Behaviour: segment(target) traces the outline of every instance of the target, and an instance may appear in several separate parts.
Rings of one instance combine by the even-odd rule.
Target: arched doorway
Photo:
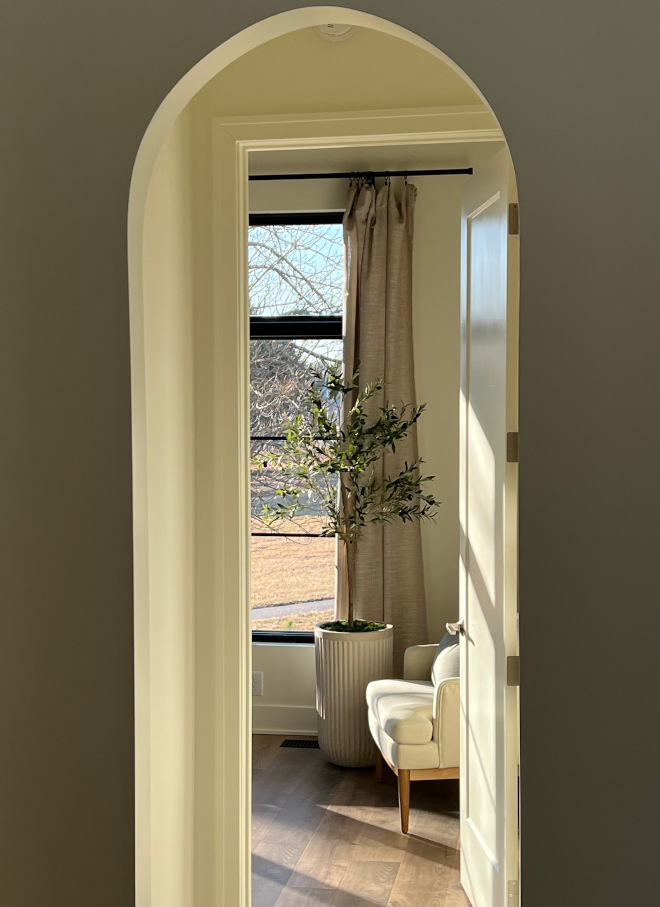
[[[235,303],[242,298],[240,271],[242,202],[233,189],[245,183],[248,153],[255,148],[255,139],[228,128],[218,138],[218,152],[234,169],[220,175],[217,198],[206,197],[208,224],[215,224],[217,244],[188,218],[188,199],[200,191],[191,167],[185,127],[165,152],[175,157],[173,171],[184,175],[182,183],[170,182],[167,204],[152,221],[162,226],[168,220],[176,256],[166,280],[159,280],[163,241],[149,230],[149,185],[165,141],[177,124],[185,124],[186,108],[208,81],[249,51],[290,32],[337,19],[410,42],[460,71],[435,48],[385,20],[347,10],[312,8],[286,13],[253,26],[213,52],[179,83],[158,111],[142,143],[135,168],[129,210],[129,248],[133,385],[136,611],[136,736],[138,903],[246,903],[249,886],[249,687],[250,653],[246,581],[247,567],[246,396],[244,312]],[[191,278],[201,243],[207,264]]]

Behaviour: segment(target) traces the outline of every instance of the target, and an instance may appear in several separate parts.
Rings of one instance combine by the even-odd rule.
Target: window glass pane
[[[251,596],[252,628],[264,630],[313,630],[314,625],[322,620],[333,619],[335,583],[335,538],[296,539],[277,537],[252,537]]]
[[[255,339],[250,342],[250,436],[266,436],[281,435],[283,420],[293,417],[304,410],[306,393],[314,378],[314,374],[330,363],[342,359],[342,343],[341,339],[307,340],[285,340]]]
[[[248,231],[248,269],[250,316],[313,315],[341,315],[343,304],[343,272],[344,266],[343,231],[342,224],[314,224],[287,226],[278,225],[250,227]]]

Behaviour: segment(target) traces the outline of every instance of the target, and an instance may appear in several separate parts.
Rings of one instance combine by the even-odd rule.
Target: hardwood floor
[[[364,907],[381,904],[390,907],[471,907],[459,880],[458,781],[415,782],[411,789],[410,834],[404,835],[400,832],[396,779],[386,768],[382,785],[376,782],[374,769],[343,769],[329,764],[318,749],[280,748],[283,736],[253,735],[253,810],[252,861],[253,907]]]

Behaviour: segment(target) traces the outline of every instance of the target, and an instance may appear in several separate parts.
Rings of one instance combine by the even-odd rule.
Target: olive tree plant
[[[276,503],[263,505],[262,518],[271,525],[283,520],[289,521],[313,508],[318,513],[320,500],[323,517],[321,536],[340,538],[346,549],[348,588],[348,619],[327,625],[328,629],[356,631],[382,627],[356,619],[354,595],[357,551],[364,529],[369,523],[412,522],[434,517],[439,502],[423,486],[435,477],[420,475],[421,458],[409,463],[394,475],[382,475],[381,462],[386,451],[395,452],[397,443],[406,437],[425,409],[425,404],[398,407],[388,402],[371,416],[369,401],[382,391],[383,380],[374,381],[358,391],[356,373],[348,383],[342,376],[341,363],[334,363],[315,375],[306,392],[307,402],[303,412],[285,421],[283,428],[284,439],[279,452],[271,451],[258,458],[264,467],[275,468],[283,479],[276,490]]]

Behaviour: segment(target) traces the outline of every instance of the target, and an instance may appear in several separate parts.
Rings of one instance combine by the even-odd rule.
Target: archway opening
[[[136,681],[136,802],[138,903],[247,903],[249,884],[249,769],[251,644],[248,600],[246,299],[242,276],[248,169],[277,167],[279,155],[299,167],[344,168],[352,155],[399,154],[410,160],[486,162],[502,138],[490,108],[468,78],[436,48],[387,21],[348,10],[313,8],[289,12],[253,26],[213,52],[180,82],[158,110],[141,145],[132,181],[129,223],[135,498]],[[460,335],[459,327],[461,190],[457,186],[427,189],[426,227],[417,239],[428,251],[418,261],[424,287],[433,286],[433,229],[445,230],[449,290],[457,305],[445,307],[449,322],[440,325],[432,292],[418,308],[419,399],[443,397],[453,407],[454,445],[446,452],[439,436],[432,442],[443,471],[452,490],[455,516],[447,520],[445,537],[432,529],[425,543],[444,555],[428,559],[427,584],[444,603],[429,615],[434,638],[456,611],[460,549],[458,450],[459,443]],[[271,82],[273,105],[264,120],[266,60],[291,63],[293,50],[308,69],[321,53],[340,51],[349,60],[350,45],[311,44],[311,30],[332,20],[357,26],[369,61],[395,46],[435,73],[438,80],[418,79],[425,91],[406,91],[401,79],[378,99],[374,77],[348,101],[336,85],[321,99],[320,92],[331,83],[321,65],[319,78],[306,80],[307,98],[291,109],[292,92]],[[316,121],[316,138],[300,124],[317,112],[353,115],[375,109],[383,114],[379,132],[360,118],[363,141],[346,148],[346,132]],[[398,137],[383,139],[387,117],[392,130],[393,99],[398,112],[443,107],[445,138],[439,123],[402,127]],[[439,378],[429,327],[453,339],[443,359],[447,374]],[[454,213],[441,226],[433,214],[440,202]],[[297,118],[296,128],[282,135],[281,115]],[[237,169],[230,173],[217,164],[224,154]],[[251,116],[254,129],[234,119]],[[299,651],[297,672],[308,670]],[[237,200],[233,177],[243,189]]]

